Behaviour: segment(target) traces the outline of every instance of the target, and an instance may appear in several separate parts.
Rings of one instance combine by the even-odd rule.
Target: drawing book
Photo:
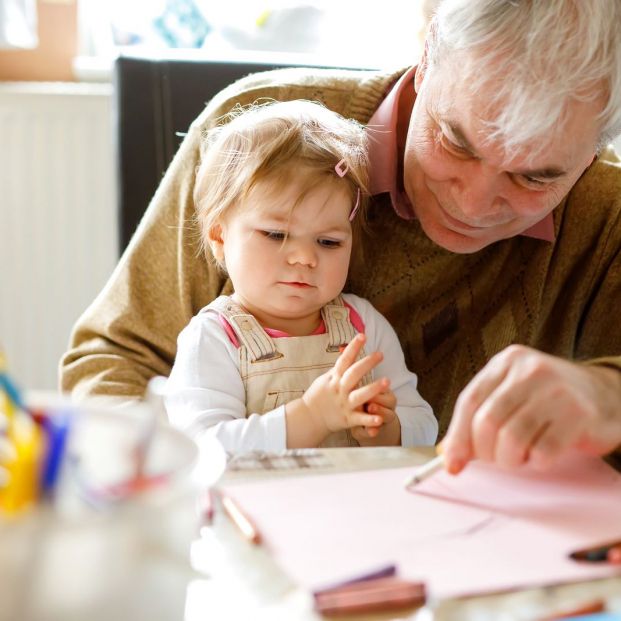
[[[621,574],[621,567],[603,563],[580,563],[568,557],[573,550],[621,537],[621,476],[599,459],[572,455],[544,474],[526,467],[512,472],[474,461],[457,478],[441,472],[409,491],[404,488],[404,482],[412,473],[413,467],[338,474],[288,478],[224,486],[226,490],[253,520],[262,535],[263,546],[290,578],[311,591],[390,562],[396,564],[401,578],[425,582],[429,597],[445,598],[494,592],[549,584],[588,580]]]

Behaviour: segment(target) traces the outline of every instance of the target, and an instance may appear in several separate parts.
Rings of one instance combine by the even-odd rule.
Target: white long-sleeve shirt
[[[176,359],[166,386],[165,404],[171,423],[189,432],[199,443],[202,437],[215,436],[228,452],[236,453],[254,450],[279,451],[287,449],[285,411],[284,405],[263,414],[246,412],[244,385],[240,374],[238,350],[224,330],[216,312],[198,313],[179,335]],[[386,319],[367,301],[352,294],[342,294],[345,302],[355,309],[364,323],[367,340],[365,347],[367,353],[380,350],[384,356],[382,361],[373,371],[374,378],[387,377],[397,400],[396,413],[401,423],[401,446],[433,445],[437,437],[438,425],[430,406],[417,392],[417,376],[407,369],[402,350],[395,332]]]

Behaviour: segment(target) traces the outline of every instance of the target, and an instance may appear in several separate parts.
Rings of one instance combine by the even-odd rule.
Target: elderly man
[[[369,126],[372,200],[361,257],[352,264],[347,289],[369,299],[393,324],[404,348],[408,365],[419,374],[421,394],[431,403],[438,418],[449,470],[456,473],[474,457],[514,466],[529,460],[542,467],[572,448],[603,456],[621,446],[621,172],[615,155],[604,147],[621,129],[621,5],[615,0],[446,0],[440,4],[428,34],[424,56],[417,67],[395,73],[287,70],[252,76],[233,85],[214,98],[193,125],[109,284],[77,323],[62,369],[62,387],[75,393],[140,397],[150,376],[168,373],[175,354],[177,335],[194,313],[221,293],[230,292],[230,285],[206,256],[199,255],[192,192],[203,132],[236,104],[247,104],[260,98],[321,100],[330,108]]]

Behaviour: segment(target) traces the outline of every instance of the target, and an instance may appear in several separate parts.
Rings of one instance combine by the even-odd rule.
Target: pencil
[[[409,488],[418,484],[427,479],[440,470],[444,468],[445,463],[444,456],[440,454],[417,469],[414,474],[405,481],[405,487]]]
[[[219,493],[222,505],[229,518],[230,518],[245,539],[250,542],[257,545],[261,543],[261,537],[260,533],[256,527],[248,517],[244,513],[235,501],[230,497],[222,493]]]

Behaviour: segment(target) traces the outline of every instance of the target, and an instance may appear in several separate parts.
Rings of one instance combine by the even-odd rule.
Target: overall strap
[[[328,352],[336,352],[349,343],[355,337],[356,332],[349,318],[349,310],[346,306],[341,295],[340,295],[323,307],[321,311],[329,338],[329,343],[327,349]]]
[[[283,356],[277,349],[273,340],[264,330],[254,316],[244,311],[244,309],[231,298],[227,296],[220,296],[208,306],[223,316],[230,324],[241,344],[247,348],[250,354],[251,362],[259,362],[273,360]]]

